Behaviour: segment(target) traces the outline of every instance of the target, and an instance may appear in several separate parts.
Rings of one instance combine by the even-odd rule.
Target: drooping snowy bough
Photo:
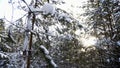
[[[45,58],[51,67],[56,68],[58,67],[56,63],[54,62],[52,58],[49,54],[49,52],[46,48],[46,46],[45,48],[42,44],[40,47],[40,48],[43,53],[45,57]]]

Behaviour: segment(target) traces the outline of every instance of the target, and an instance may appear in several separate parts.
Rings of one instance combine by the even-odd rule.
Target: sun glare
[[[84,47],[95,46],[97,42],[97,38],[93,36],[90,36],[86,38],[82,38],[80,39]]]

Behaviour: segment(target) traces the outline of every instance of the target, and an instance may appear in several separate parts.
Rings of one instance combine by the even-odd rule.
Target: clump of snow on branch
[[[117,41],[117,45],[119,45],[120,47],[120,41]]]
[[[48,3],[44,4],[41,10],[43,11],[43,14],[50,14],[54,15],[55,13],[55,7],[51,4]]]
[[[26,32],[25,36],[24,45],[23,50],[29,49],[28,48],[28,44],[29,42],[28,38],[28,34]]]
[[[41,44],[40,48],[43,49],[45,54],[49,54],[49,51],[42,45]]]
[[[42,44],[40,47],[43,52],[45,55],[45,57],[54,68],[58,67],[57,64],[56,65],[52,58],[49,54],[49,52],[46,48],[46,46],[45,48]]]
[[[30,30],[32,29],[32,25],[30,17],[28,17],[27,24],[27,29]]]
[[[51,63],[55,68],[58,67],[52,59],[51,62]]]
[[[0,57],[3,58],[8,58],[8,55],[4,55],[6,54],[0,52]]]
[[[63,20],[67,22],[72,22],[73,20],[69,17],[70,16],[65,13],[60,13],[62,14],[59,14],[58,18],[60,19],[58,20]]]
[[[9,27],[8,35],[9,39],[14,43],[16,43],[16,41],[12,35],[12,26]]]
[[[42,7],[38,7],[30,6],[22,8],[25,10],[23,11],[30,12],[28,11],[37,12],[43,12],[43,14],[50,14],[54,15],[56,11],[55,7],[51,4],[49,3],[45,3]]]

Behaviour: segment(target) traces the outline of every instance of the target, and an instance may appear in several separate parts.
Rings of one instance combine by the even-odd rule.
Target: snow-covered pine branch
[[[8,55],[5,54],[0,52],[0,58],[8,58]]]
[[[56,63],[54,62],[52,58],[49,54],[49,51],[46,49],[47,48],[42,45],[40,47],[40,48],[43,53],[45,56],[45,57],[49,63],[53,68],[57,68],[58,67]]]
[[[7,36],[5,36],[1,34],[0,33],[0,37],[5,38],[7,38]]]
[[[8,36],[8,37],[10,40],[11,41],[14,43],[16,43],[16,41],[13,37],[11,31],[12,33],[12,29],[9,29]]]

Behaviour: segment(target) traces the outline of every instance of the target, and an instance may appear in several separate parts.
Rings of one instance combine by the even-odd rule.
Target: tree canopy
[[[10,22],[7,18],[4,18],[0,19],[0,67],[3,68],[119,68],[120,58],[120,37],[119,39],[120,31],[119,27],[120,23],[120,10],[119,12],[120,6],[120,1],[118,0],[89,0],[81,1],[77,1],[84,5],[71,5],[69,6],[73,9],[77,9],[75,12],[71,10],[66,11],[68,10],[61,9],[65,7],[58,7],[67,3],[69,1],[59,0],[11,0],[7,1],[12,5],[12,14]],[[19,19],[15,20],[16,15],[15,14],[14,10],[20,10],[24,13],[23,14]],[[7,28],[5,24],[6,22],[10,24]]]

